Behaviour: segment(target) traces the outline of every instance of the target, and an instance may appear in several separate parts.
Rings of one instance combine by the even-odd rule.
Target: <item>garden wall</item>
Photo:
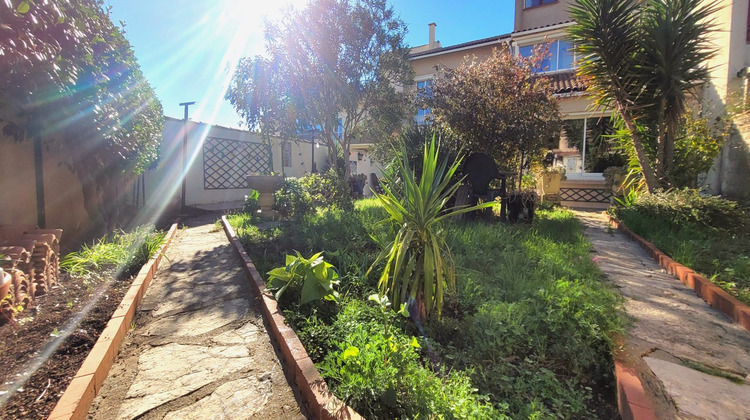
[[[299,177],[310,171],[312,148],[309,142],[289,142],[286,150],[279,139],[273,139],[270,147],[264,143],[258,133],[190,121],[187,123],[188,135],[187,147],[186,204],[191,206],[242,201],[251,190],[246,187],[246,176],[251,172],[273,171],[283,173],[287,176]],[[160,159],[157,167],[145,173],[146,214],[159,214],[166,209],[179,208],[181,199],[182,147],[185,125],[182,120],[166,117]],[[327,146],[315,147],[315,162],[318,169],[322,168],[327,160]]]
[[[51,228],[61,228],[64,232],[62,239],[64,248],[67,244],[74,244],[84,239],[89,232],[96,227],[92,223],[83,205],[83,196],[81,184],[77,177],[63,161],[61,152],[44,146],[43,155],[44,189],[45,193],[46,227]],[[37,225],[37,212],[36,183],[32,141],[17,142],[12,138],[0,135],[0,224]],[[120,191],[126,191],[130,187],[124,180]]]

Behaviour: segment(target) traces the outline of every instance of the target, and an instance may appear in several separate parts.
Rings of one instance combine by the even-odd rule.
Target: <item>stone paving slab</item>
[[[299,399],[287,381],[263,323],[261,314],[241,265],[222,232],[215,229],[216,215],[186,221],[189,228],[179,231],[167,254],[167,261],[157,273],[136,316],[135,329],[130,332],[110,374],[87,416],[92,419],[300,419],[305,417],[298,403]]]
[[[681,412],[697,418],[706,419],[744,420],[748,419],[748,409],[750,405],[750,390],[748,386],[734,383],[724,378],[705,374],[682,365],[650,357],[643,358],[656,376],[660,378],[665,385],[667,391],[679,408]]]
[[[717,370],[737,378],[750,378],[750,334],[723,314],[710,306],[657,264],[639,246],[617,231],[609,228],[607,216],[602,213],[575,211],[593,245],[593,255],[597,257],[598,265],[625,298],[624,309],[634,321],[628,333],[628,349],[640,365],[645,385],[651,392],[660,418],[735,418],[750,419],[750,404],[727,404],[723,401],[730,396],[724,394],[727,388],[719,385],[736,385],[729,380],[693,369],[688,366],[703,366],[705,371]],[[750,396],[750,385],[747,381],[737,386],[738,393]],[[694,412],[693,404],[702,405],[704,417]],[[691,387],[684,387],[686,381],[692,381]],[[713,417],[707,413],[714,413],[720,417]],[[657,401],[664,397],[667,401]]]
[[[250,305],[246,299],[242,298],[224,302],[219,301],[216,305],[207,308],[203,308],[188,312],[156,319],[142,334],[148,336],[172,336],[177,337],[196,336],[204,334],[234,322],[241,320],[247,313]]]

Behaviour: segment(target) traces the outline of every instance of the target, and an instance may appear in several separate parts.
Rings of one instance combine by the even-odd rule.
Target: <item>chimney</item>
[[[431,49],[436,47],[435,37],[435,33],[436,23],[432,22],[434,23],[429,23],[429,39],[428,48]]]

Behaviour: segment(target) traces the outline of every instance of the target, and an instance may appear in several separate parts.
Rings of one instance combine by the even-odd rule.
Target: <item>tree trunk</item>
[[[98,192],[95,180],[90,177],[88,169],[80,160],[73,160],[73,170],[80,182],[83,196],[83,202],[84,208],[91,219],[96,234],[100,236],[107,232],[100,213]]]
[[[655,173],[649,161],[643,145],[643,141],[632,118],[622,105],[617,105],[618,111],[631,135],[632,140],[641,171],[642,171],[648,192],[653,192],[659,187],[659,183]]]
[[[675,148],[676,127],[667,126],[666,134],[664,138],[665,142],[665,158],[664,187],[668,189],[673,186],[673,175]]]
[[[342,146],[344,157],[344,180],[348,182],[349,179],[351,175],[351,165],[349,160],[350,150],[350,144],[347,140]]]

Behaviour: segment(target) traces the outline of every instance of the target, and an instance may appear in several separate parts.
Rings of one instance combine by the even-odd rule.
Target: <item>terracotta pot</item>
[[[252,175],[247,177],[247,181],[248,187],[258,191],[260,193],[273,193],[280,188],[283,184],[284,178],[279,176],[265,175]]]
[[[8,292],[12,283],[12,278],[9,273],[5,273],[1,267],[0,270],[0,300],[4,299]]]

